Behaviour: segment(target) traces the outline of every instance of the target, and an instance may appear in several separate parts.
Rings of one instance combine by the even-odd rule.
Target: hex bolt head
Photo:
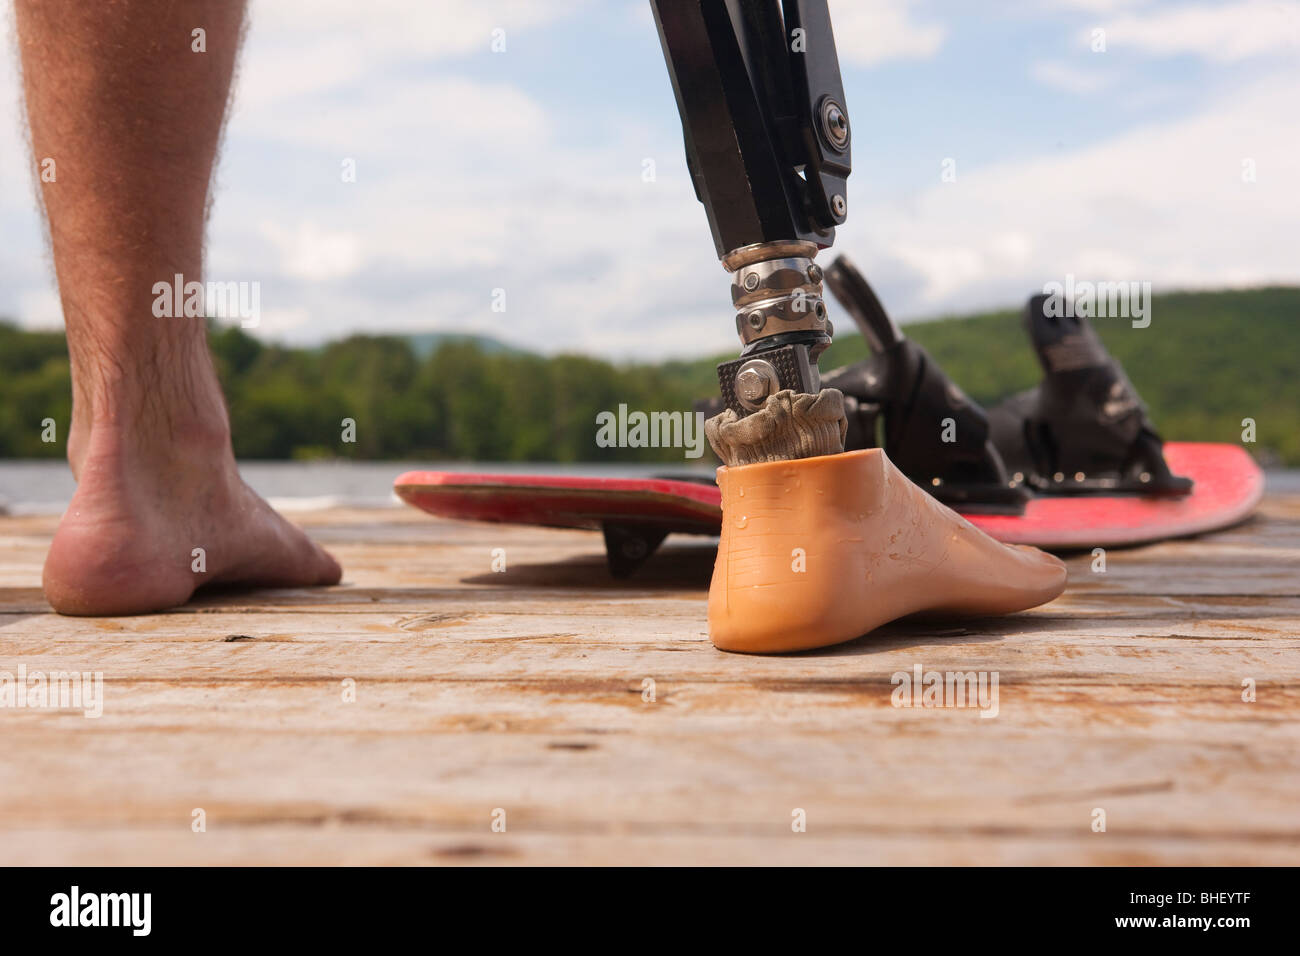
[[[767,396],[769,388],[768,379],[753,368],[742,370],[737,376],[735,382],[737,395],[746,401],[757,404]]]
[[[760,282],[760,278],[758,274],[754,272],[750,272],[744,276],[743,285],[746,290],[751,292],[757,289]]]
[[[813,263],[808,267],[807,276],[810,283],[816,284],[822,281],[823,277],[823,271],[819,265]]]
[[[831,200],[831,204],[832,210],[836,216],[841,218],[846,215],[847,207],[847,203],[845,197],[840,194],[835,194]]]
[[[765,323],[765,317],[761,311],[754,311],[749,314],[748,319],[749,325],[755,330],[761,330]]]

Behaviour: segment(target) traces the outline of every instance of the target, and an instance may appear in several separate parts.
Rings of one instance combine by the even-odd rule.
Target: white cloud
[[[312,319],[310,309],[300,306],[285,308],[276,308],[262,309],[257,330],[262,334],[267,334],[274,338],[284,338],[287,333],[309,325]],[[236,320],[232,319],[229,324],[241,324]]]
[[[893,60],[928,59],[934,56],[943,45],[947,30],[942,24],[920,21],[914,16],[912,0],[831,0],[830,11],[840,65],[871,67]]]
[[[1224,5],[1195,4],[1124,15],[1104,22],[1108,50],[1131,48],[1156,56],[1193,55],[1218,63],[1231,63],[1258,57],[1300,53],[1300,4],[1291,0],[1241,0]],[[1082,40],[1086,44],[1092,42],[1090,29]]]
[[[490,52],[495,30],[503,31],[506,54],[513,44],[525,44],[530,29],[579,14],[586,0],[567,0],[563,3],[544,3],[528,0],[366,0],[362,5],[353,0],[261,0],[251,8],[249,37],[239,91],[240,99],[249,106],[279,101],[292,96],[341,88],[376,70],[409,63],[426,64]]]
[[[474,81],[457,77],[437,77],[425,79],[384,81],[377,78],[344,96],[313,98],[309,108],[291,109],[264,100],[242,110],[231,126],[235,132],[305,147],[333,150],[341,157],[363,158],[366,153],[384,153],[440,144],[448,150],[473,143],[485,152],[535,147],[548,134],[545,112],[531,97],[509,84]],[[462,154],[447,157],[464,165],[471,158]]]
[[[13,242],[13,226],[25,219],[35,220],[31,214],[35,192],[29,148],[25,134],[25,121],[16,52],[17,45],[13,30],[13,10],[11,4],[4,4],[0,9],[0,181],[6,185],[0,191],[0,213],[4,215],[6,243]]]
[[[1072,64],[1060,61],[1042,60],[1034,63],[1031,69],[1031,74],[1035,80],[1047,86],[1077,95],[1084,95],[1098,92],[1111,86],[1114,79],[1109,75],[1090,68],[1085,68],[1076,63]]]
[[[280,270],[287,276],[314,281],[344,278],[355,273],[361,263],[360,244],[357,236],[349,233],[323,229],[310,220],[301,222],[291,231],[275,221],[263,220],[258,227],[258,232],[272,244],[280,254],[281,260]]]
[[[537,3],[533,0],[440,0],[415,4],[408,0],[367,0],[362,8],[353,0],[261,0],[253,5],[251,23],[282,43],[294,39],[308,46],[322,37],[345,37],[368,58],[390,60],[395,57],[440,58],[488,48],[494,29],[519,32],[578,13],[585,4],[584,0],[570,0],[562,4]]]
[[[1047,4],[1048,8],[1058,8],[1083,10],[1092,13],[1113,13],[1123,9],[1146,6],[1151,0],[1048,0]]]
[[[53,288],[34,288],[23,292],[18,296],[19,310],[18,318],[22,327],[34,329],[62,329],[63,321],[61,302],[57,293]]]
[[[956,183],[938,183],[918,195],[859,211],[836,242],[899,293],[891,303],[903,315],[920,316],[1001,305],[1024,297],[1048,280],[1072,273],[1081,278],[1149,280],[1159,289],[1231,286],[1297,281],[1300,271],[1294,256],[1294,223],[1300,220],[1300,129],[1277,120],[1291,108],[1294,85],[1289,74],[1215,101],[1200,115],[1139,128],[1071,153],[1011,162],[963,173]],[[1252,160],[1257,180],[1243,181],[1243,161]]]
[[[493,24],[504,23],[511,51],[533,42],[526,19],[571,14],[569,4],[463,5],[462,16],[430,13],[436,5],[383,0],[366,4],[265,0],[255,12],[240,96],[230,123],[209,236],[209,276],[262,282],[262,336],[310,343],[356,331],[436,329],[486,333],[541,351],[576,350],[620,357],[655,358],[735,349],[727,287],[685,167],[666,76],[659,74],[661,101],[631,100],[612,84],[598,136],[573,141],[573,101],[543,84],[530,90],[462,63],[484,47]],[[854,256],[903,317],[1007,305],[1057,276],[1148,278],[1160,286],[1238,284],[1298,278],[1291,237],[1300,215],[1300,133],[1280,118],[1294,111],[1294,75],[1278,75],[1270,82],[1215,102],[1196,115],[1111,136],[1075,152],[962,169],[959,180],[914,193],[872,176],[872,144],[855,157],[877,200],[859,198],[836,246]],[[842,62],[872,65],[892,59],[933,57],[944,46],[945,27],[918,16],[916,4],[838,4],[832,9]],[[1,291],[30,322],[58,322],[29,191],[7,189],[0,198],[9,242],[0,252]],[[9,183],[27,175],[22,150],[0,155],[0,177]],[[1087,80],[1039,64],[1037,79],[1086,91]],[[610,41],[657,48],[652,28]],[[1240,182],[1243,158],[1256,160],[1258,183]],[[507,289],[507,312],[491,311],[492,289]],[[357,182],[342,182],[340,162],[356,159]],[[657,162],[655,182],[640,178],[645,156]],[[1109,110],[1112,101],[1093,98],[1078,103]]]

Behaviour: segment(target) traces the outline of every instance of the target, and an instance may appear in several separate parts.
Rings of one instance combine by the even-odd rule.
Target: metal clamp
[[[821,268],[812,260],[817,250],[813,243],[769,243],[734,251],[722,260],[732,273],[731,296],[736,310],[736,328],[741,341],[747,346],[764,337],[799,331],[833,335],[823,297]]]

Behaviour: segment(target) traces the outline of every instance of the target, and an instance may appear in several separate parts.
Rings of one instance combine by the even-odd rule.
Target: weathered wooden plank
[[[251,733],[99,732],[78,740],[94,759],[65,748],[27,751],[23,765],[61,783],[34,802],[29,783],[8,773],[0,788],[0,827],[152,825],[164,820],[187,826],[194,808],[242,826],[309,822],[334,816],[381,824],[474,827],[502,807],[516,832],[583,833],[618,827],[775,836],[800,808],[825,832],[845,834],[910,830],[972,833],[1010,831],[1058,836],[1089,833],[1095,808],[1105,810],[1108,833],[1300,843],[1300,824],[1294,802],[1300,769],[1285,762],[1295,740],[1257,746],[1068,734],[1057,749],[1025,751],[1024,737],[991,720],[974,733],[871,738],[854,731],[799,733],[750,716],[751,732],[661,736],[653,732],[580,738],[522,733]]]
[[[529,865],[569,866],[776,865],[1010,865],[1055,866],[1067,861],[1084,865],[1277,866],[1296,864],[1295,842],[1276,838],[1253,841],[1199,839],[1111,833],[1082,836],[1018,832],[1009,828],[988,833],[900,830],[857,834],[784,833],[760,838],[752,834],[645,831],[635,828],[613,828],[580,834],[488,833],[483,825],[470,829],[366,824],[341,815],[324,817],[306,824],[214,825],[204,834],[158,826],[0,830],[7,861],[14,865],[129,865],[145,858],[159,865],[434,865],[438,866]]]
[[[93,647],[125,642],[148,644],[272,641],[281,643],[396,642],[422,636],[447,642],[509,640],[565,641],[603,646],[697,640],[706,634],[703,604],[691,602],[676,607],[649,601],[590,602],[578,604],[519,605],[508,612],[484,609],[484,601],[435,603],[421,610],[353,611],[346,613],[244,611],[236,614],[181,614],[112,619],[79,620],[54,616],[0,615],[0,658],[54,642],[69,642]],[[1029,638],[1037,634],[1051,634],[1054,646],[1160,642],[1167,638],[1218,641],[1300,641],[1292,614],[1261,608],[1240,616],[1208,612],[1180,614],[1176,608],[1107,614],[1103,606],[1078,615],[1048,609],[995,619],[916,620],[883,627],[837,651],[821,651],[818,655],[887,648],[901,641],[949,646],[967,638]],[[739,668],[747,657],[716,656]]]
[[[1071,557],[1071,589],[1051,607],[998,620],[899,623],[839,649],[778,659],[724,655],[706,642],[703,609],[712,551],[685,539],[630,584],[607,578],[596,535],[438,522],[410,511],[328,511],[294,516],[343,558],[349,586],[318,591],[213,593],[169,614],[110,620],[65,619],[49,613],[37,586],[53,518],[0,518],[0,669],[103,671],[104,715],[94,721],[69,713],[0,708],[0,832],[9,862],[289,863],[603,862],[1300,863],[1300,625],[1300,497],[1271,498],[1257,520],[1211,537],[1108,553],[1106,574],[1092,574],[1090,554]],[[893,708],[891,673],[921,667],[999,674],[998,717],[985,720],[976,709]],[[508,809],[508,833],[489,832],[493,807]],[[190,810],[208,811],[208,833],[190,833]],[[808,811],[808,833],[790,833],[792,808]],[[491,548],[507,548],[508,572],[491,571]],[[1094,807],[1108,811],[1107,833],[1090,831]],[[343,703],[340,681],[356,680],[356,702]],[[1257,701],[1241,701],[1241,681],[1255,679]],[[655,701],[642,699],[645,677],[655,680]]]
[[[185,606],[146,619],[180,626],[185,615],[213,615],[227,617],[243,614],[304,613],[327,617],[355,613],[379,613],[445,615],[490,613],[500,615],[572,616],[575,608],[594,617],[638,615],[653,607],[656,614],[678,615],[701,614],[706,590],[641,590],[630,587],[598,591],[570,589],[555,593],[535,588],[485,590],[452,585],[444,587],[341,587],[312,590],[225,591],[202,594]],[[1176,614],[1181,620],[1214,617],[1248,620],[1271,618],[1293,621],[1300,617],[1300,596],[1232,594],[1160,594],[1134,593],[1075,585],[1055,602],[1034,612],[1035,618],[1068,621],[1100,616],[1115,620],[1163,619]],[[0,629],[34,615],[53,615],[38,588],[0,588]]]
[[[257,733],[368,732],[576,734],[598,742],[599,736],[652,730],[661,736],[708,731],[746,733],[756,714],[784,731],[859,732],[874,737],[987,734],[989,720],[998,720],[998,735],[1056,733],[1196,740],[1206,744],[1300,741],[1300,725],[1289,719],[1300,703],[1300,685],[1261,681],[1255,703],[1242,702],[1239,686],[1224,681],[1193,685],[1173,682],[1092,684],[1078,681],[999,681],[997,716],[983,719],[974,707],[934,709],[895,707],[890,699],[895,686],[883,674],[871,679],[744,678],[704,680],[657,677],[649,695],[643,677],[614,675],[587,679],[541,676],[527,680],[438,678],[421,680],[369,678],[354,682],[355,700],[345,702],[341,678],[116,679],[106,682],[101,717],[89,719],[63,711],[12,709],[0,716],[10,754],[58,743],[54,735],[169,730],[204,733]]]
[[[0,670],[14,671],[20,663],[30,671],[102,671],[107,680],[138,676],[169,680],[373,678],[419,680],[564,678],[598,680],[616,676],[691,679],[827,679],[839,681],[884,680],[919,663],[928,668],[999,672],[1002,681],[1059,680],[1082,682],[1240,683],[1242,679],[1300,681],[1300,648],[1295,640],[1239,642],[1228,649],[1211,640],[1167,640],[1160,644],[1137,644],[1120,640],[1070,646],[1046,636],[1040,640],[1006,639],[1013,647],[989,640],[935,642],[932,637],[883,643],[868,638],[824,653],[785,658],[737,657],[714,652],[703,633],[693,639],[665,633],[659,642],[634,642],[617,633],[596,644],[522,631],[498,639],[453,641],[438,633],[402,640],[292,641],[269,635],[253,641],[178,641],[174,642],[32,639],[17,654],[0,647]]]

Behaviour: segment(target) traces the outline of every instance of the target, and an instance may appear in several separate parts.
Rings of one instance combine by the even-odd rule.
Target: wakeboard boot
[[[888,315],[864,277],[845,256],[837,257],[825,272],[825,281],[859,328],[873,351],[867,360],[826,373],[822,384],[844,392],[849,423],[846,450],[883,446],[891,461],[910,479],[944,503],[965,513],[1021,514],[1029,496],[1025,489],[1012,481],[991,436],[987,413],[955,384],[921,346],[905,337]]]
[[[1045,377],[1039,386],[1011,397],[987,413],[992,439],[1016,485],[1025,484],[1041,495],[1121,495],[1182,496],[1191,492],[1193,481],[1173,474],[1163,457],[1163,442],[1147,415],[1147,410],[1119,363],[1109,353],[1085,317],[1067,314],[1062,299],[1042,294],[1031,297],[1024,311],[1025,325]]]

